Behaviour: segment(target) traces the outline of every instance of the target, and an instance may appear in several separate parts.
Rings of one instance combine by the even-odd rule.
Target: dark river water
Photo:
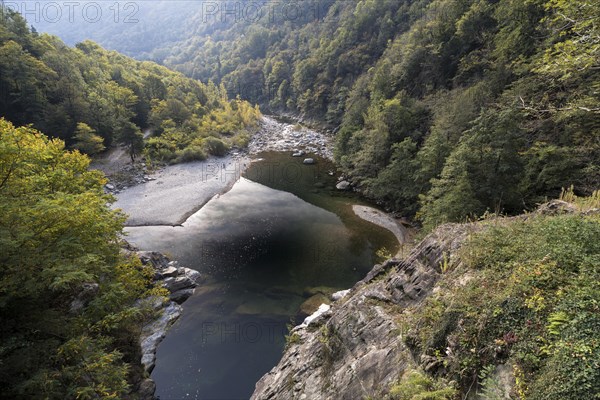
[[[302,160],[283,153],[265,153],[228,192],[211,201],[179,227],[158,226],[127,228],[129,240],[143,250],[153,250],[166,253],[183,265],[200,271],[207,279],[183,306],[184,312],[159,346],[156,365],[152,375],[157,385],[157,394],[162,400],[181,399],[249,399],[259,378],[276,365],[283,351],[288,324],[301,322],[300,305],[316,292],[329,292],[348,288],[363,277],[376,261],[375,252],[383,246],[392,253],[397,252],[398,244],[391,233],[355,216],[350,206],[360,203],[355,197],[335,190],[335,176],[329,175],[333,167],[328,161],[317,158],[316,165],[303,165]]]

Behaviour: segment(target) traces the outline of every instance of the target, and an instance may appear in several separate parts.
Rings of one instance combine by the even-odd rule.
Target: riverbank
[[[365,220],[388,230],[394,234],[400,245],[399,249],[396,256],[400,256],[402,253],[403,245],[409,241],[410,237],[409,229],[404,226],[395,218],[392,215],[371,207],[359,205],[353,205],[352,208],[355,214],[359,217]]]
[[[270,151],[287,152],[298,157],[317,155],[329,160],[333,158],[331,137],[304,127],[281,123],[270,117],[263,117],[260,129],[252,137],[246,150],[242,151],[233,151],[223,157],[188,163],[171,165],[152,172],[142,163],[131,164],[126,153],[121,148],[116,148],[92,163],[92,168],[102,170],[110,178],[110,183],[106,185],[108,191],[116,195],[117,199],[113,207],[122,209],[128,216],[126,226],[179,226],[190,216],[202,208],[211,199],[227,192],[239,179],[257,155]]]
[[[208,160],[168,166],[149,176],[152,180],[126,189],[117,194],[117,200],[112,207],[121,209],[129,216],[125,226],[154,226],[167,225],[174,226],[181,225],[188,217],[196,212],[214,197],[227,192],[240,177],[251,161],[247,156],[236,154],[232,154],[219,158],[212,158]]]

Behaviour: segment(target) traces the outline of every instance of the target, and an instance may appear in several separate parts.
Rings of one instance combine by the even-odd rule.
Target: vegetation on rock
[[[408,343],[426,358],[435,360],[429,372],[458,382],[463,394],[480,384],[478,391],[485,397],[485,391],[500,393],[493,372],[497,366],[508,366],[512,382],[506,390],[513,398],[542,399],[593,399],[600,394],[600,370],[598,363],[600,356],[599,280],[600,266],[600,217],[598,213],[600,198],[597,192],[593,197],[579,200],[582,210],[567,214],[551,215],[537,213],[509,220],[497,219],[482,222],[483,229],[472,235],[460,250],[453,270],[444,274],[438,284],[441,289],[430,296],[423,307],[402,322],[409,327]]]

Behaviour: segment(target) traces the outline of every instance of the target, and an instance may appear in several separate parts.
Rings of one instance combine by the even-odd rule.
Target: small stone
[[[312,158],[306,158],[303,160],[303,164],[305,164],[310,165],[315,164],[315,160]]]
[[[115,186],[109,183],[105,185],[105,187],[107,190],[111,190],[109,191],[115,190]]]
[[[347,181],[344,180],[338,183],[337,182],[336,189],[339,190],[344,191],[349,189],[350,187],[350,183]]]
[[[161,275],[164,277],[174,277],[178,275],[179,273],[178,269],[172,266],[170,266],[161,271]]]
[[[331,296],[332,300],[335,301],[339,300],[345,297],[350,291],[350,289],[345,289],[347,290],[343,290],[333,293]]]

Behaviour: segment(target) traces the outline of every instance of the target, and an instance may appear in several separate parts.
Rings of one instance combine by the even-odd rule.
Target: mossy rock
[[[306,300],[300,307],[299,311],[301,315],[306,316],[313,314],[318,309],[321,304],[331,304],[330,297],[325,295],[321,293],[317,293]]]

